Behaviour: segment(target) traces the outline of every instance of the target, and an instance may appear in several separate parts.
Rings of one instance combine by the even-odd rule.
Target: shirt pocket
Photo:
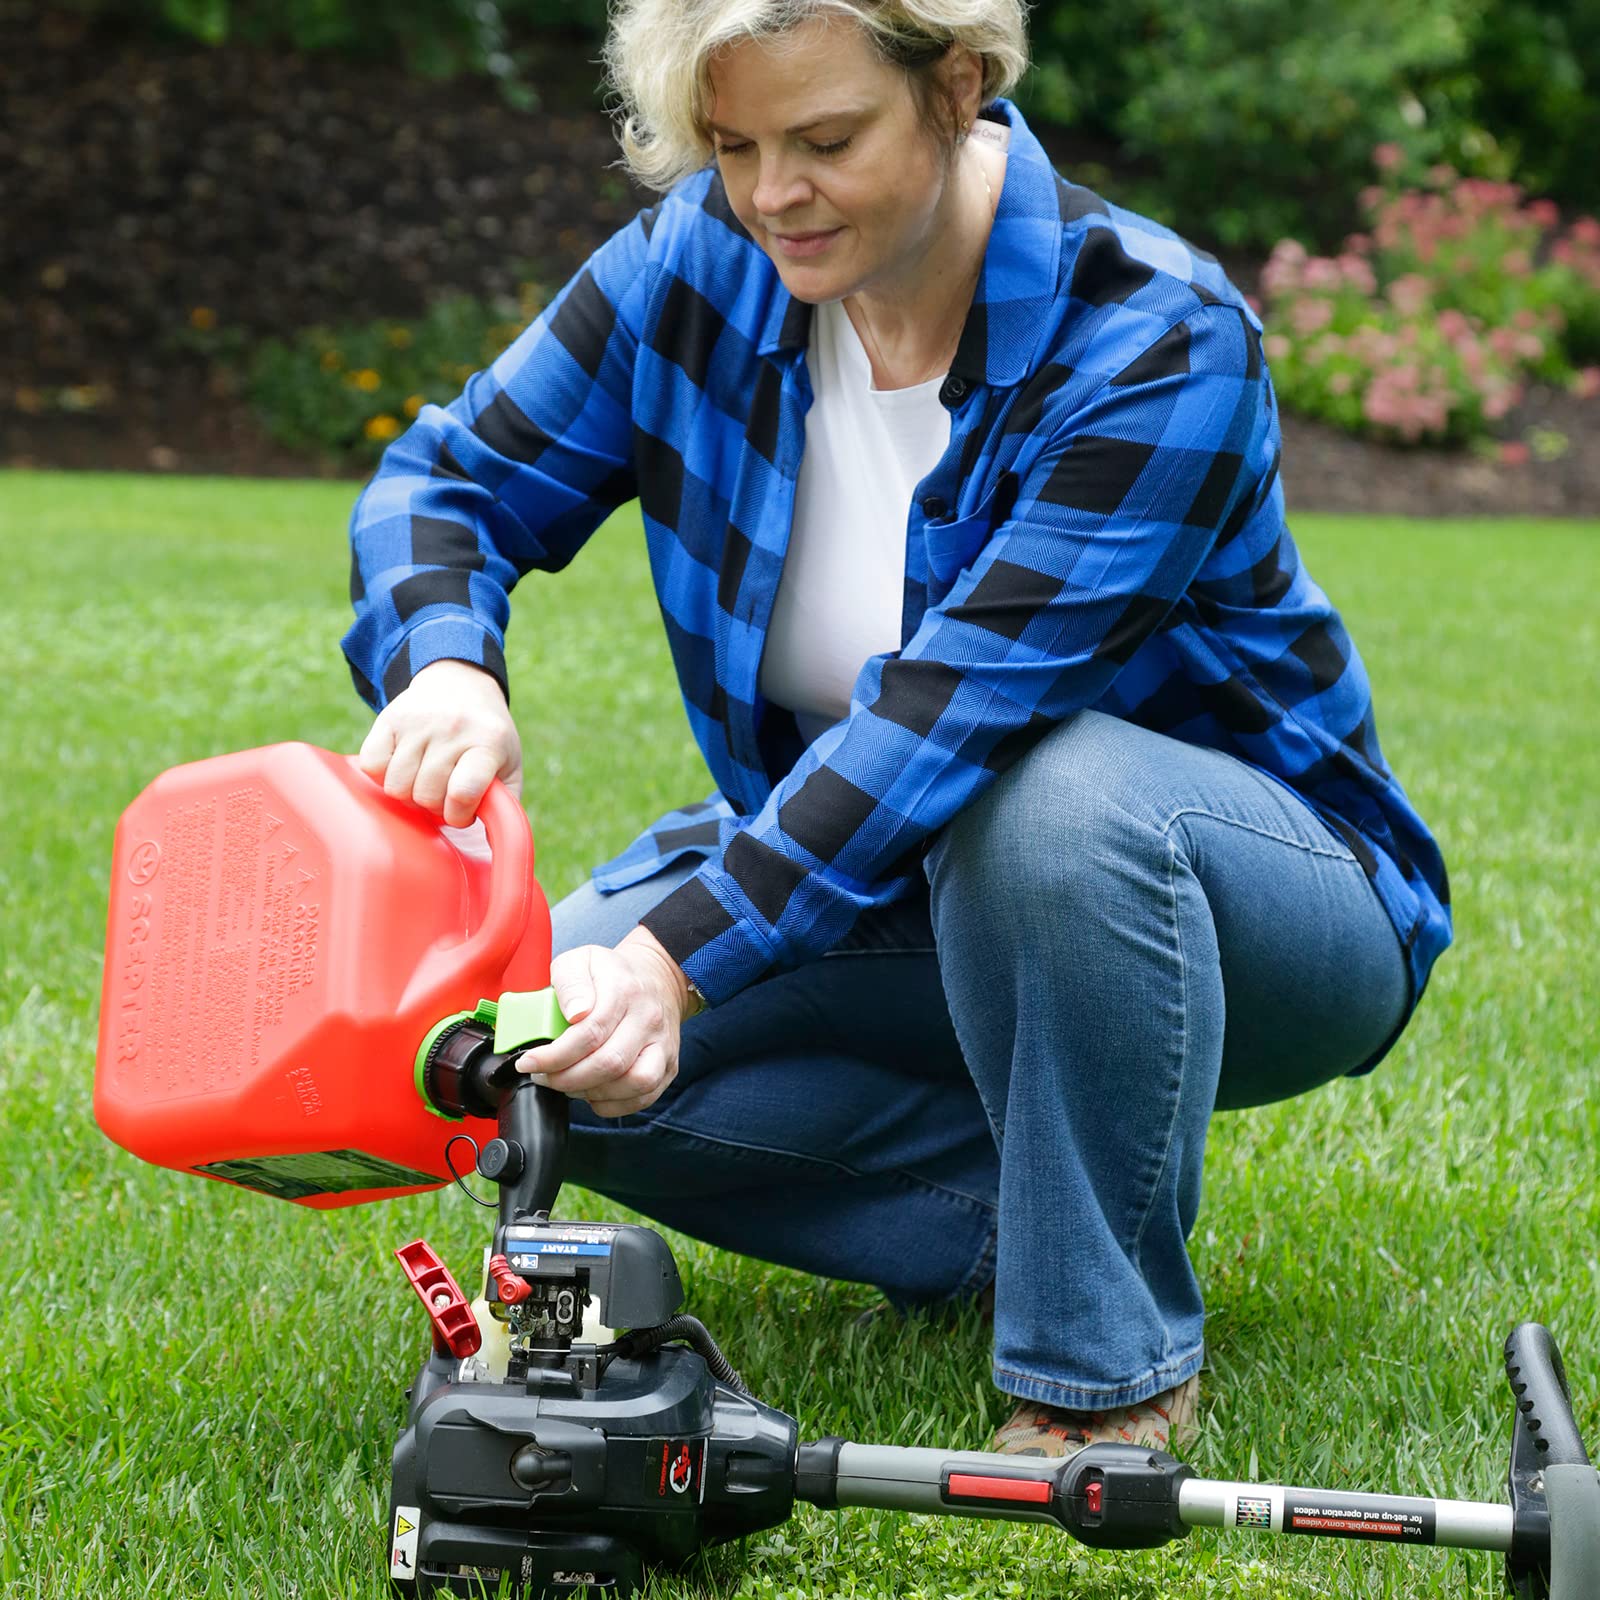
[[[926,551],[930,592],[941,598],[952,586],[961,573],[976,557],[987,542],[991,531],[991,518],[989,508],[969,516],[945,523],[929,524],[925,528]]]
[[[1014,489],[1004,482],[986,496],[977,509],[965,516],[948,521],[925,523],[924,532],[930,595],[935,600],[942,598],[965,569],[970,566],[988,542],[995,528],[1014,500]]]

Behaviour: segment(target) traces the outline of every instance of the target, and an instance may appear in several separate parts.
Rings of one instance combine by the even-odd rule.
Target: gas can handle
[[[534,850],[530,825],[520,803],[500,780],[492,780],[477,813],[484,824],[492,859],[488,900],[482,921],[463,942],[424,960],[411,987],[425,989],[427,999],[414,1002],[424,1009],[450,1009],[450,996],[432,992],[455,984],[461,971],[501,951],[502,966],[519,944],[526,926],[533,880]],[[448,973],[434,979],[434,971],[440,961],[448,959]],[[401,1003],[407,1007],[414,1004],[410,990]]]

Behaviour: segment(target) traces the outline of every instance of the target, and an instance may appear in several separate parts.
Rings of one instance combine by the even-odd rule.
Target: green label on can
[[[218,1162],[194,1168],[194,1172],[221,1179],[277,1197],[291,1200],[362,1190],[404,1188],[443,1183],[442,1177],[397,1165],[361,1151],[342,1150],[257,1157]]]

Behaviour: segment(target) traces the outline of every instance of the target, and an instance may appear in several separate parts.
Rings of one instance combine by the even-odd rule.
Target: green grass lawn
[[[0,772],[0,1102],[7,1164],[0,1192],[0,1594],[376,1596],[384,1592],[388,1460],[426,1331],[389,1251],[421,1233],[469,1280],[483,1239],[481,1216],[454,1191],[322,1215],[143,1165],[97,1133],[90,1104],[108,864],[117,815],[166,766],[287,738],[354,750],[367,724],[341,661],[350,485],[1,475],[3,762]],[[1458,935],[1406,1040],[1375,1076],[1216,1122],[1194,1253],[1210,1306],[1203,1435],[1189,1457],[1201,1475],[1499,1500],[1510,1421],[1499,1348],[1513,1320],[1546,1320],[1563,1346],[1585,1429],[1600,1437],[1600,622],[1600,525],[1305,518],[1295,528],[1310,567],[1343,609],[1375,678],[1384,748],[1444,845],[1456,894]],[[661,1596],[724,1595],[1402,1596],[1492,1596],[1500,1591],[1494,1557],[1198,1532],[1158,1553],[1101,1555],[1032,1528],[802,1508],[793,1522],[655,1588]],[[553,900],[661,811],[709,787],[678,704],[633,514],[622,514],[560,579],[530,580],[518,601],[509,654],[543,883]],[[980,1327],[851,1326],[872,1294],[675,1241],[690,1300],[759,1395],[799,1416],[803,1435],[978,1448],[1002,1413]],[[608,1203],[569,1189],[565,1215],[618,1216]]]

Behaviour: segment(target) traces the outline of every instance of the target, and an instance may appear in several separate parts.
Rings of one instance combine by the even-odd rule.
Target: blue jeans
[[[1203,1301],[1185,1246],[1200,1204],[1204,1145],[1212,1111],[1287,1098],[1373,1060],[1392,1042],[1408,1010],[1408,978],[1396,932],[1351,852],[1298,797],[1244,762],[1086,711],[1061,724],[935,837],[925,861],[927,892],[868,915],[824,958],[756,985],[685,1023],[678,1079],[647,1112],[608,1122],[575,1101],[567,1177],[713,1245],[827,1276],[873,1283],[902,1308],[970,1296],[995,1281],[994,1375],[1002,1391],[1085,1411],[1135,1402],[1190,1377],[1202,1365]],[[616,941],[694,868],[692,862],[605,897],[586,884],[554,909],[555,950]]]

